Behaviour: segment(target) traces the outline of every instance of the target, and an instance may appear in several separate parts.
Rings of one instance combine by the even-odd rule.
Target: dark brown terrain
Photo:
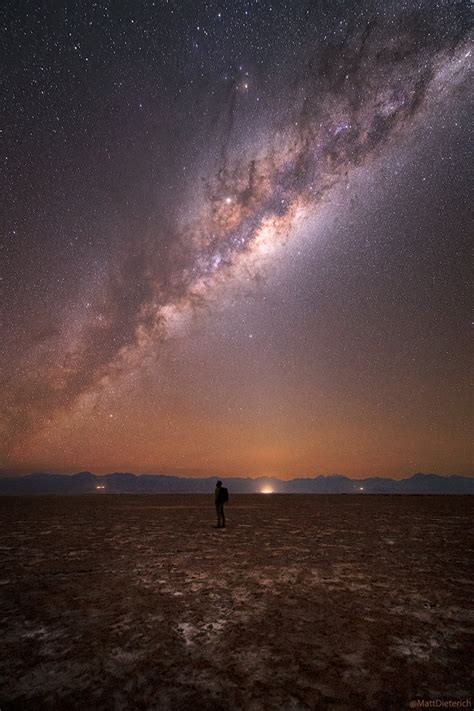
[[[473,625],[470,603],[474,598],[472,572],[472,528],[474,500],[470,497],[238,495],[231,495],[226,531],[214,530],[213,496],[177,496],[1,497],[0,506],[1,709],[123,709],[190,710],[330,709],[334,711],[408,709],[412,699],[470,699]]]

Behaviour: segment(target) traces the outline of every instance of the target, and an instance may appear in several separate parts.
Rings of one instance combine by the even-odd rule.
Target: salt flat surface
[[[473,641],[472,497],[299,496],[295,495],[236,496],[231,494],[226,531],[214,529],[213,496],[0,497],[0,621],[2,652],[0,659],[0,709],[129,709],[242,711],[320,709],[336,711],[405,709],[413,697],[467,699],[472,685],[470,649]]]

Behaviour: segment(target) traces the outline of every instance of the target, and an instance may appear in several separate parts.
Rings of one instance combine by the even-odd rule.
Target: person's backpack
[[[224,487],[220,487],[219,494],[219,503],[224,503],[228,502],[229,498],[228,489]]]

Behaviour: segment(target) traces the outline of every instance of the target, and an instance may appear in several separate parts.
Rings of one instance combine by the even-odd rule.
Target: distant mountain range
[[[451,476],[418,473],[408,478],[400,480],[377,477],[355,480],[342,475],[318,476],[311,478],[298,478],[290,480],[281,480],[273,477],[245,478],[230,477],[222,479],[231,493],[247,494],[258,493],[335,494],[474,494],[474,479],[455,475]],[[157,474],[136,475],[129,473],[113,473],[101,476],[86,471],[72,475],[41,473],[35,473],[22,476],[0,476],[0,494],[101,494],[105,493],[126,494],[193,493],[212,493],[218,477],[189,478]]]

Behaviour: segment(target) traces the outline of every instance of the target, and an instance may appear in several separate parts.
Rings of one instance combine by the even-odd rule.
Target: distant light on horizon
[[[262,489],[260,493],[265,494],[272,494],[273,492],[274,491],[270,488],[264,488],[266,489]]]
[[[105,490],[105,485],[101,484],[97,484],[99,485],[96,485],[96,490]]]
[[[362,491],[364,490],[364,487],[360,486],[362,487],[359,487],[359,490]]]

